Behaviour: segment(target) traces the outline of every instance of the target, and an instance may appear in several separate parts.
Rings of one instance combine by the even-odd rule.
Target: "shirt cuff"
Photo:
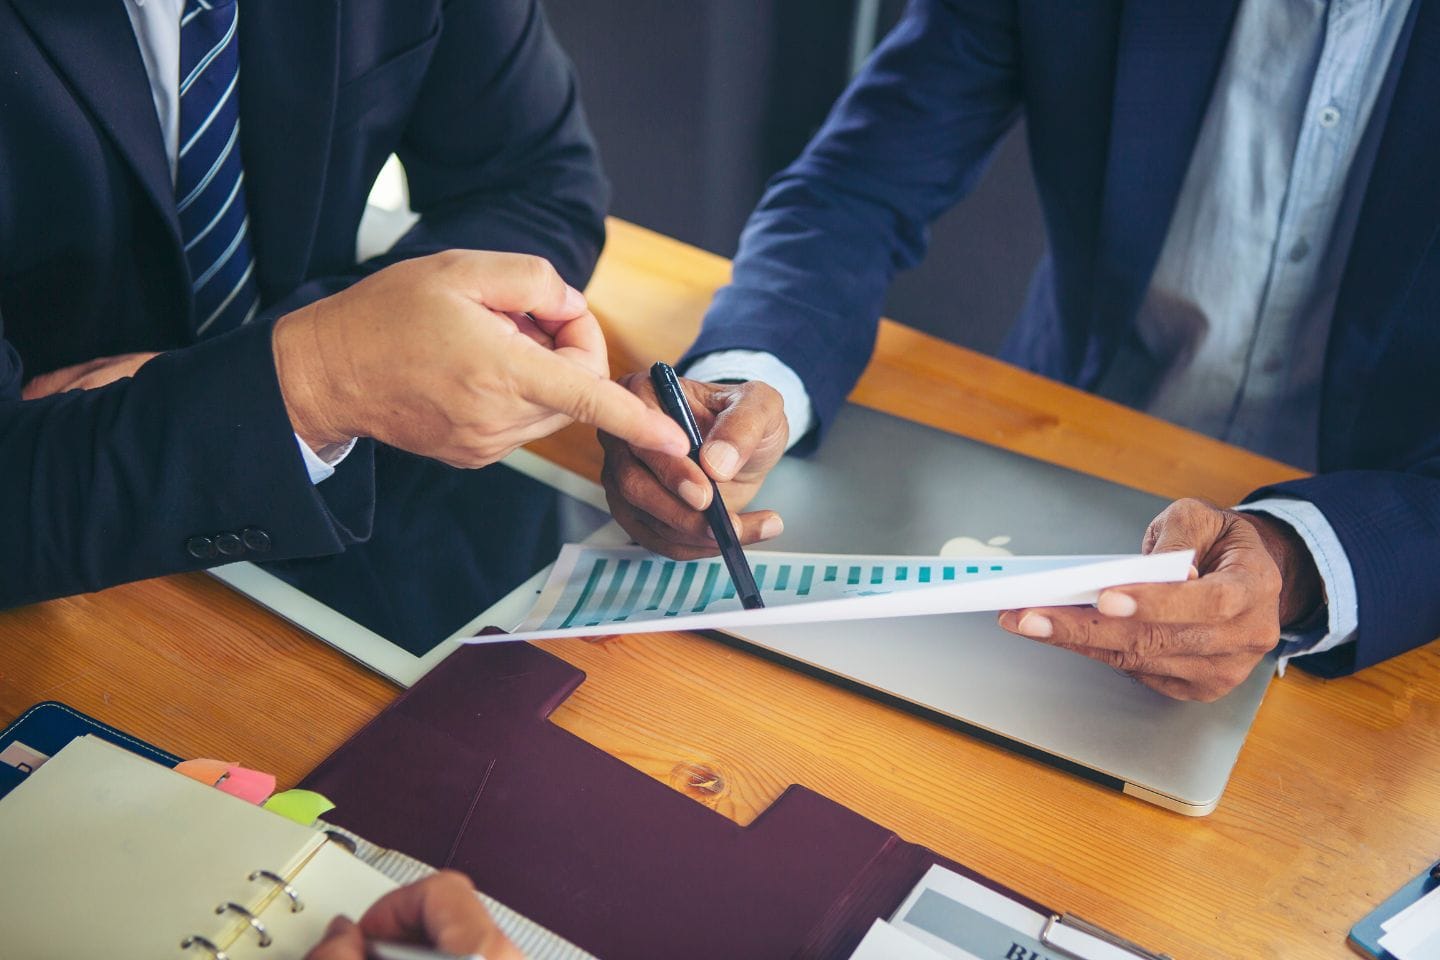
[[[357,442],[357,437],[341,443],[331,444],[321,448],[318,452],[314,450],[296,433],[295,437],[312,484],[318,484],[333,475],[337,466],[348,456]]]
[[[781,394],[789,430],[787,451],[815,426],[810,397],[800,377],[787,365],[772,354],[760,351],[742,350],[727,350],[707,354],[697,359],[684,370],[684,376],[693,380],[709,382],[730,379],[763,381]]]
[[[1289,660],[1295,657],[1324,652],[1353,641],[1358,627],[1358,604],[1354,573],[1345,551],[1331,525],[1319,508],[1304,499],[1268,498],[1251,502],[1235,508],[1240,511],[1263,513],[1289,525],[1302,540],[1312,556],[1322,581],[1327,609],[1325,624],[1302,634],[1282,633],[1279,668],[1282,673]]]

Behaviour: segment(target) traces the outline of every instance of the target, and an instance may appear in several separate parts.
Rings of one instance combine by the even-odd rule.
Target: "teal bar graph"
[[[622,608],[612,619],[617,622],[624,621],[637,606],[654,565],[654,561],[645,560],[640,563],[638,571]]]
[[[655,611],[659,609],[659,605],[667,590],[675,569],[674,563],[665,563],[655,590],[646,608],[647,611]]]
[[[584,610],[589,599],[601,577],[608,562],[602,558],[595,563],[586,582],[579,599],[561,626],[566,627],[572,626],[576,617]]]
[[[718,564],[710,563],[708,567],[697,603],[691,610],[696,614],[704,611],[715,597],[715,591],[720,568]]]
[[[741,609],[733,582],[719,558],[682,562],[662,559],[633,547],[599,550],[575,565],[538,629],[569,629]],[[920,589],[1006,573],[1006,563],[944,563],[923,558],[855,557],[856,563],[826,563],[824,558],[790,554],[771,554],[769,562],[755,563],[753,570],[767,606]]]
[[[677,616],[686,602],[697,571],[697,563],[692,561],[684,564],[679,586],[665,614],[666,618]]]

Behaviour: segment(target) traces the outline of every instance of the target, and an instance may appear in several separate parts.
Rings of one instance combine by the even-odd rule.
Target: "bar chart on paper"
[[[741,624],[792,623],[820,620],[915,615],[1004,608],[1008,606],[1092,602],[1098,590],[1116,584],[1184,579],[1190,564],[1189,553],[1131,557],[1095,556],[995,557],[974,558],[819,555],[746,551],[766,607],[744,611],[723,562],[719,558],[690,561],[667,560],[638,547],[604,548],[566,545],[529,615],[509,639],[585,636],[652,630],[724,628]]]

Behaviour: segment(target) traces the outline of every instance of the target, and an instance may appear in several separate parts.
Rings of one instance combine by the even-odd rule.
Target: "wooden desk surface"
[[[749,822],[791,782],[806,784],[861,813],[1025,892],[1179,958],[1344,957],[1348,926],[1440,853],[1440,644],[1431,644],[1346,680],[1323,682],[1294,670],[1273,684],[1217,813],[1199,820],[1164,812],[719,644],[685,634],[547,643],[546,648],[585,670],[589,678],[553,719],[631,765],[741,822]],[[275,772],[290,786],[395,696],[397,689],[200,574],[151,581],[0,613],[0,724],[41,699],[59,699],[184,756],[222,756]],[[1295,471],[1019,371],[895,324],[884,324],[876,355],[853,398],[860,403],[1161,494],[1232,501],[1253,487]],[[611,241],[588,294],[610,337],[615,370],[639,369],[655,358],[675,359],[692,337],[711,294],[727,277],[727,262],[614,220]],[[544,454],[594,478],[600,458],[592,433],[573,429],[536,447]]]

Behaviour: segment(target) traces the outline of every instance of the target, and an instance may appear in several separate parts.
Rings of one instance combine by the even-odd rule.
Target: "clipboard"
[[[477,886],[593,954],[609,957],[772,960],[849,957],[877,917],[891,916],[933,865],[943,866],[1049,919],[1036,960],[1084,960],[1098,951],[1066,949],[1089,934],[1128,956],[1152,960],[1159,957],[927,849],[803,786],[793,785],[751,824],[743,827],[551,723],[547,717],[585,680],[579,669],[525,642],[463,647],[442,662],[306,777],[300,786],[323,793],[338,805],[329,819],[384,846],[470,875]]]
[[[1380,946],[1379,940],[1384,934],[1382,924],[1425,895],[1440,887],[1440,861],[1413,878],[1352,927],[1347,938],[1349,945],[1362,956],[1383,960],[1394,960],[1393,955]]]

